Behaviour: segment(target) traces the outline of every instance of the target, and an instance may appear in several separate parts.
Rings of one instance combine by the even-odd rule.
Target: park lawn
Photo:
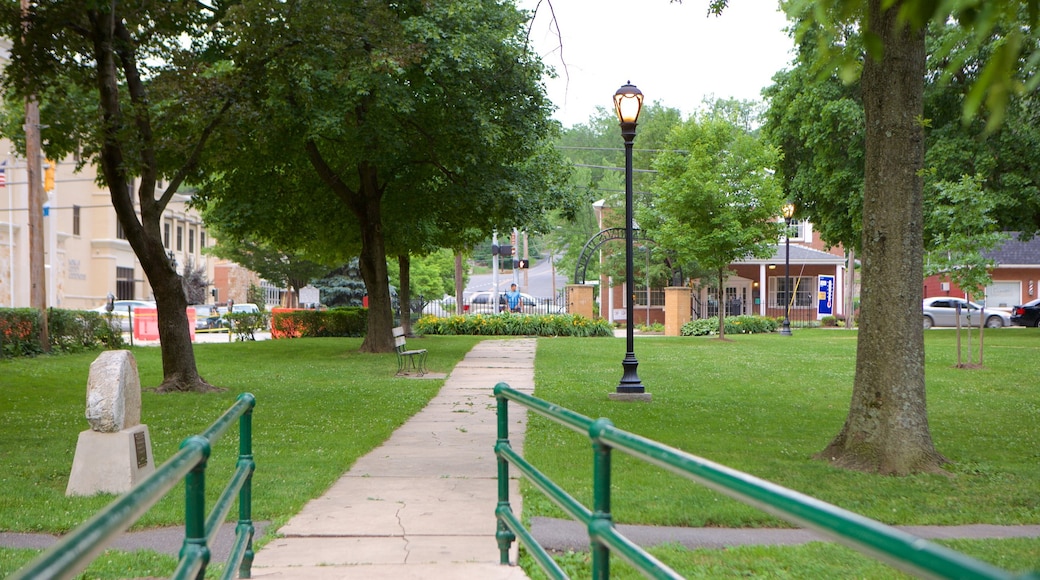
[[[444,379],[415,380],[395,377],[396,354],[362,355],[357,352],[361,339],[324,338],[195,345],[199,372],[211,383],[227,390],[216,394],[156,394],[146,389],[142,394],[142,422],[149,427],[154,456],[159,465],[174,454],[184,438],[201,432],[230,407],[241,392],[253,392],[257,400],[253,421],[254,453],[257,465],[253,486],[253,520],[273,522],[272,530],[299,511],[307,501],[320,495],[361,456],[378,445],[436,394]],[[99,353],[86,353],[0,361],[0,531],[62,533],[74,528],[110,502],[114,496],[70,497],[64,496],[79,431],[90,428],[84,416],[88,367]],[[237,428],[231,428],[214,447],[207,472],[207,506],[211,506],[232,473],[237,454]],[[433,372],[448,372],[479,339],[472,337],[429,337],[408,342],[410,347],[430,349],[428,364]],[[183,524],[184,494],[182,483],[151,509],[133,529]],[[161,381],[160,349],[154,347],[132,348],[144,388],[153,387]],[[28,560],[20,551],[0,550],[0,578]]]
[[[855,365],[856,331],[816,329],[797,331],[792,338],[778,335],[736,335],[728,343],[709,338],[636,338],[639,377],[653,396],[653,403],[620,403],[607,400],[621,376],[624,342],[540,339],[536,363],[536,396],[593,418],[608,417],[618,427],[894,525],[1040,524],[1040,464],[1038,460],[1040,407],[1034,395],[1038,377],[1031,362],[1040,341],[1040,331],[1029,329],[986,330],[985,369],[955,369],[955,331],[937,330],[926,332],[926,375],[930,426],[938,450],[951,460],[945,475],[886,477],[843,471],[811,458],[839,432],[849,405]],[[751,527],[785,527],[786,523],[663,470],[616,452],[613,460],[612,511],[618,523],[688,526]],[[587,439],[541,417],[532,415],[524,444],[525,457],[585,505],[591,505],[592,451]],[[525,518],[538,515],[565,518],[564,513],[526,482],[523,487]],[[1034,568],[1039,567],[1040,540],[1025,540]]]

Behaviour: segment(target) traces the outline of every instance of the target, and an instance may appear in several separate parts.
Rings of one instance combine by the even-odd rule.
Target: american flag
[[[5,187],[6,185],[6,166],[7,162],[5,159],[0,165],[0,188]]]

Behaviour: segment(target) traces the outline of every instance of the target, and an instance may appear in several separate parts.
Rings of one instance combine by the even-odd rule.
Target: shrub
[[[838,327],[838,317],[831,315],[821,317],[820,324],[825,327]]]
[[[491,314],[458,315],[446,317],[440,317],[429,315],[421,317],[413,326],[413,330],[420,334],[443,335],[516,336],[575,336],[580,337],[613,336],[613,330],[608,322],[601,320],[594,321],[579,315],[563,314],[535,315],[520,315],[507,313]]]
[[[282,311],[273,313],[271,320],[271,332],[273,338],[324,337],[358,337],[363,336],[367,330],[367,309],[360,307],[340,307],[327,310],[304,310]]]
[[[71,352],[102,347],[121,348],[123,343],[121,334],[112,328],[106,319],[97,312],[57,309],[50,308],[48,312],[48,337],[51,350],[57,352]],[[10,309],[0,309],[0,357],[34,356],[45,352],[39,341],[40,328],[42,321],[38,310],[31,308],[22,308]]]
[[[774,332],[781,324],[774,318],[746,315],[725,318],[725,333],[730,334],[749,334]],[[683,325],[680,331],[681,336],[705,336],[718,334],[719,321],[718,317],[709,317],[690,321]]]
[[[261,311],[259,312],[247,312],[229,313],[225,314],[224,319],[230,326],[231,330],[237,334],[239,340],[255,340],[254,332],[264,330],[268,327],[268,316],[266,312]]]

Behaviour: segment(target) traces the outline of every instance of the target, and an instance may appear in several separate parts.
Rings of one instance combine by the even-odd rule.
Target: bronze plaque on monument
[[[134,433],[134,438],[138,468],[143,468],[148,464],[147,453],[145,438],[145,433],[142,431],[138,431]]]

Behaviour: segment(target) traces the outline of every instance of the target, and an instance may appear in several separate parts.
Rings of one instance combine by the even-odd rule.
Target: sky
[[[550,0],[559,30],[552,21],[549,0],[518,0],[520,8],[538,11],[532,26],[531,41],[545,63],[557,70],[558,79],[546,79],[547,92],[558,108],[554,116],[566,127],[585,122],[596,113],[597,105],[611,109],[613,93],[629,80],[643,92],[645,100],[680,109],[687,115],[698,109],[705,97],[761,100],[761,90],[770,84],[774,73],[790,64],[793,43],[783,30],[787,23],[775,0],[733,0],[721,17],[707,16],[708,0],[684,0],[682,4],[663,0]]]

